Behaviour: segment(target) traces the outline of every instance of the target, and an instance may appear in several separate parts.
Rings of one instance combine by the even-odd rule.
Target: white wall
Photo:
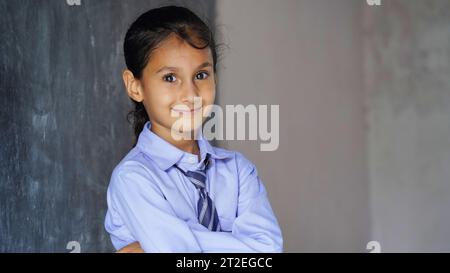
[[[221,105],[230,104],[280,104],[280,145],[278,150],[273,152],[260,152],[259,142],[237,141],[225,141],[220,145],[241,151],[255,163],[269,193],[270,201],[282,226],[286,252],[319,251],[365,251],[366,244],[370,239],[369,194],[365,157],[365,134],[362,73],[360,18],[360,1],[346,0],[335,1],[325,0],[285,0],[281,1],[263,0],[218,0],[217,5],[217,25],[221,39],[231,48],[224,52],[220,72],[218,101]]]
[[[371,211],[373,226],[373,239],[379,241],[383,251],[450,251],[450,150],[450,0],[396,0],[385,1],[382,8],[364,8],[365,67],[369,128],[368,135],[371,205]]]

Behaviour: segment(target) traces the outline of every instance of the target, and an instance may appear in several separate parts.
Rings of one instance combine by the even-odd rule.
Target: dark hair
[[[217,51],[213,35],[210,29],[200,18],[187,8],[174,6],[159,7],[161,8],[152,9],[139,16],[136,21],[132,23],[126,34],[124,44],[124,55],[127,68],[133,73],[134,77],[140,79],[143,71],[151,56],[152,51],[158,47],[158,45],[170,35],[175,34],[195,48],[200,49],[210,48],[213,60],[213,69],[216,73]],[[127,116],[128,121],[132,123],[134,131],[136,137],[136,141],[145,124],[149,118],[142,102],[138,102],[131,99],[134,104],[134,110],[130,111]]]

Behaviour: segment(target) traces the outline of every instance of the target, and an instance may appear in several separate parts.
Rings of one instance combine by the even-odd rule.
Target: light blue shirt
[[[281,231],[268,199],[267,193],[254,164],[244,157],[241,153],[214,147],[200,134],[198,141],[202,161],[209,152],[211,161],[207,173],[206,188],[216,207],[222,230],[221,232],[210,231],[198,222],[196,207],[199,194],[193,183],[173,166],[177,164],[183,170],[194,170],[201,165],[197,155],[182,151],[157,135],[150,131],[151,123],[147,122],[139,136],[137,144],[122,160],[113,171],[107,193],[108,210],[105,221],[105,228],[110,234],[114,248],[119,249],[137,240],[145,252],[283,252],[283,243]]]

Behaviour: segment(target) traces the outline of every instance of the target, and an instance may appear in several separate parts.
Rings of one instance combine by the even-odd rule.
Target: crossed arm
[[[143,185],[144,181],[148,181],[149,177],[135,177],[145,175],[138,172],[129,172],[116,176],[118,179],[113,186],[113,191],[108,192],[108,203],[114,206],[125,222],[128,229],[136,240],[135,242],[127,242],[126,246],[119,249],[118,253],[161,252],[282,252],[282,239],[281,232],[268,200],[267,194],[264,186],[258,177],[254,166],[250,165],[241,175],[241,182],[237,217],[233,223],[231,232],[216,232],[210,231],[199,223],[187,222],[177,217],[168,202],[160,193],[156,186]]]
[[[141,247],[139,243],[140,242],[134,242],[124,247],[116,252],[117,253],[144,253],[144,251]]]

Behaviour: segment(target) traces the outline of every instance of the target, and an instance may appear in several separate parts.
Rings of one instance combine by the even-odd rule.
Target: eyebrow
[[[160,73],[161,71],[166,70],[178,71],[179,69],[178,67],[168,66],[164,66],[162,67],[156,71],[156,73]],[[199,69],[207,67],[212,67],[212,64],[209,62],[204,62],[204,63],[200,65],[195,69]]]

